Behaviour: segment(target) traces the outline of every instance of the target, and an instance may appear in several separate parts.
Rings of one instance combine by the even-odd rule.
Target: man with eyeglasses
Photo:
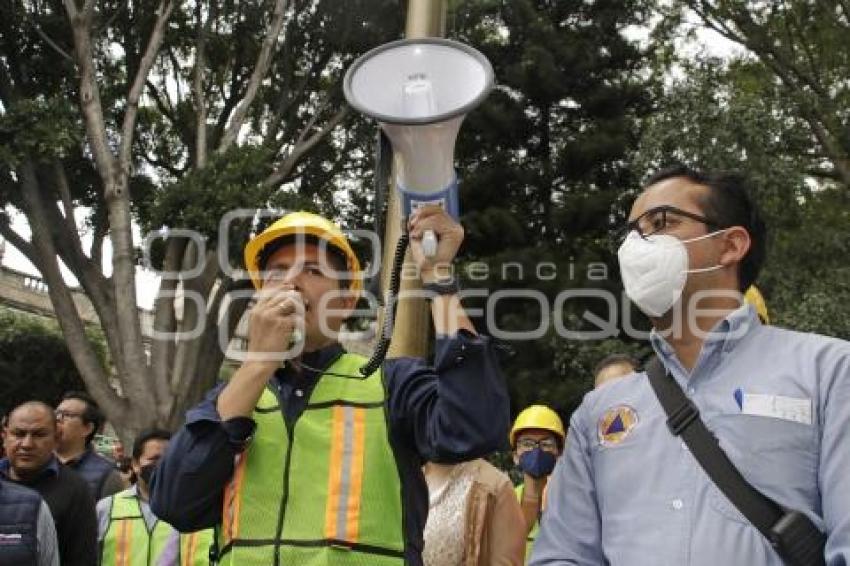
[[[59,550],[59,561],[62,566],[93,566],[96,562],[96,543],[97,525],[95,511],[95,503],[87,485],[75,472],[59,463],[54,454],[56,443],[56,425],[53,408],[41,401],[28,401],[16,407],[10,412],[2,435],[7,458],[0,460],[0,474],[6,479],[29,488],[39,493],[49,508],[55,524]]]
[[[530,553],[538,532],[538,523],[544,506],[547,481],[555,466],[556,461],[563,449],[565,433],[562,421],[556,412],[550,408],[542,405],[530,405],[518,415],[510,432],[509,440],[513,454],[513,460],[523,473],[523,482],[515,488],[520,503],[525,521],[524,528],[526,539],[526,560]]]
[[[818,537],[806,538],[817,553],[803,564],[850,565],[850,361],[850,342],[762,325],[753,306],[744,303],[742,293],[756,280],[765,255],[765,227],[740,175],[701,172],[679,166],[651,178],[631,209],[627,235],[618,252],[625,293],[652,321],[650,341],[660,363],[654,385],[661,390],[681,389],[690,418],[686,421],[669,420],[645,371],[589,392],[571,418],[566,451],[550,481],[548,503],[531,561],[532,565],[691,566],[740,565],[776,566],[793,563],[779,556],[789,548],[762,534],[770,530],[758,518],[759,528],[725,494],[751,493],[742,486],[722,492],[702,466],[723,460],[722,454],[706,460],[704,447],[718,445],[745,481],[771,501],[775,512],[762,517],[782,515],[825,535],[825,549],[820,553]],[[702,443],[693,444],[693,432],[700,431],[699,418],[708,431]],[[769,522],[774,532],[784,531],[782,522]],[[800,536],[782,540],[800,542]]]
[[[93,451],[92,441],[103,425],[104,417],[97,404],[91,396],[81,391],[71,391],[64,394],[55,412],[57,428],[57,441],[56,455],[61,463],[72,469],[87,482],[96,501],[117,493],[125,487],[115,464]]]

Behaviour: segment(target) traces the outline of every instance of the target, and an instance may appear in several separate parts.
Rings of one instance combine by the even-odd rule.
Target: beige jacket
[[[465,529],[466,548],[462,566],[521,566],[524,562],[526,537],[523,515],[512,484],[508,476],[486,461],[480,459],[475,461],[475,472],[466,508]]]

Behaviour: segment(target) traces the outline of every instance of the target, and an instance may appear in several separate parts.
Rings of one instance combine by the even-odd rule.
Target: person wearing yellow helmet
[[[548,479],[554,468],[557,459],[563,451],[565,432],[562,420],[555,411],[545,405],[531,405],[522,411],[517,417],[510,432],[509,438],[514,462],[523,473],[523,482],[515,488],[520,503],[525,521],[524,529],[527,541],[525,558],[529,557],[538,529],[538,523],[545,501],[545,492]]]
[[[457,462],[475,459],[499,448],[509,424],[509,400],[492,341],[478,335],[462,307],[448,270],[463,239],[462,227],[438,207],[425,207],[412,214],[408,223],[412,255],[426,289],[432,290],[431,308],[437,340],[433,368],[418,358],[391,358],[370,375],[360,375],[366,358],[346,352],[336,339],[340,327],[352,311],[363,288],[360,262],[338,225],[306,211],[286,215],[246,244],[244,262],[257,292],[250,314],[246,358],[229,382],[213,390],[202,403],[190,411],[151,480],[154,513],[184,532],[215,526],[218,565],[422,565],[422,536],[428,509],[428,494],[421,468],[422,461]],[[425,258],[420,240],[428,229],[438,236],[436,256]]]

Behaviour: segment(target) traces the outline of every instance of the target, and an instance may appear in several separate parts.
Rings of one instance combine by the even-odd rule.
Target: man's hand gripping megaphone
[[[447,278],[451,276],[452,263],[459,249],[464,237],[464,231],[461,225],[454,219],[442,207],[434,205],[421,206],[413,211],[408,219],[408,229],[410,238],[412,255],[417,266],[423,283],[429,283]],[[436,244],[433,254],[427,254],[423,248],[428,232],[434,233]]]

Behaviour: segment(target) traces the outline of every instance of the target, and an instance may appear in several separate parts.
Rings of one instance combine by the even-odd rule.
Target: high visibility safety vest
[[[252,415],[257,425],[255,435],[246,450],[238,456],[233,476],[224,493],[222,523],[218,529],[219,564],[229,566],[397,566],[403,564],[404,540],[401,483],[395,457],[390,445],[385,404],[386,394],[380,370],[366,378],[356,377],[365,360],[360,356],[344,353],[319,379],[302,414],[292,426],[286,424],[276,395],[267,387]]]
[[[160,558],[175,529],[163,521],[157,520],[152,531],[148,531],[138,499],[134,496],[128,497],[126,491],[113,495],[108,528],[104,536],[100,566],[158,566]],[[208,530],[180,535],[179,566],[208,566],[210,549],[213,542],[213,530]]]
[[[539,531],[539,520],[536,520],[532,528],[527,535],[526,552],[525,562],[528,563],[530,559],[533,546]],[[523,483],[519,485],[515,486],[515,493],[521,504],[524,487]]]

